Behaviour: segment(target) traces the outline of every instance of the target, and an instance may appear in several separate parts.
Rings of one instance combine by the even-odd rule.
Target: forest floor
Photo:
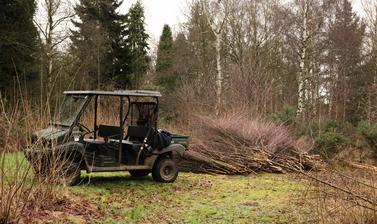
[[[254,174],[246,176],[230,176],[181,173],[175,183],[169,184],[157,183],[153,181],[151,175],[137,180],[124,172],[85,174],[87,172],[82,172],[82,182],[78,186],[70,187],[59,186],[58,190],[59,198],[51,205],[26,214],[23,222],[28,223],[32,222],[47,223],[295,223],[310,222],[311,214],[310,207],[305,201],[304,195],[307,189],[305,182],[291,174]]]

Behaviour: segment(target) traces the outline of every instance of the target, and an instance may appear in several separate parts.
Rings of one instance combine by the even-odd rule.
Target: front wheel
[[[178,175],[178,169],[176,165],[175,161],[169,158],[162,158],[157,161],[152,171],[152,176],[155,181],[159,182],[170,183],[175,181]]]
[[[81,176],[80,164],[75,162],[70,163],[67,168],[63,170],[63,172],[61,178],[61,183],[70,186],[74,186],[78,184],[79,184]]]

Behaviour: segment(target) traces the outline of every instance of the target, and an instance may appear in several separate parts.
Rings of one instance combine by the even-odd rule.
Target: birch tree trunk
[[[305,1],[304,5],[302,22],[301,35],[299,55],[299,71],[297,79],[298,83],[298,92],[297,113],[297,117],[302,118],[306,117],[305,116],[305,109],[307,86],[306,87],[307,77],[307,67],[306,63],[307,57],[307,53],[308,31],[308,18],[309,6],[308,1]]]
[[[54,0],[45,0],[45,3],[47,8],[48,22],[46,25],[46,31],[47,29],[46,36],[46,44],[45,49],[47,69],[47,74],[46,74],[48,78],[47,88],[47,92],[50,93],[52,91],[53,81],[53,73],[52,75],[53,67],[53,58],[54,50],[52,46],[54,29],[53,26],[53,19],[54,13],[56,10],[54,8]],[[49,95],[48,93],[47,98],[48,103],[49,101]]]
[[[219,116],[222,105],[222,100],[223,78],[223,74],[221,60],[222,62],[221,54],[222,46],[222,42],[223,28],[226,21],[228,12],[227,13],[227,8],[226,1],[216,0],[218,1],[208,1],[202,0],[200,1],[202,8],[203,12],[211,29],[215,36],[216,65],[216,98],[215,113]],[[211,5],[212,2],[212,9],[210,9]]]
[[[216,40],[215,44],[216,52],[216,66],[217,70],[216,83],[216,93],[217,101],[215,111],[216,111],[216,115],[219,115],[221,106],[222,104],[222,90],[223,78],[221,60],[221,35],[219,34],[215,34]]]

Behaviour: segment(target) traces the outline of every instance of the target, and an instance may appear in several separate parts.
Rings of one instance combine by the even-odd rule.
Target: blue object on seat
[[[164,130],[158,130],[157,134],[155,135],[153,143],[154,143],[153,148],[156,148],[160,150],[170,145],[172,140],[171,134],[168,132]]]

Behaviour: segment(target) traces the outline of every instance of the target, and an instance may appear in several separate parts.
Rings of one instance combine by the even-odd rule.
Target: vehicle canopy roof
[[[161,93],[157,91],[139,90],[118,90],[114,91],[64,91],[64,94],[69,95],[98,95],[117,96],[123,96],[142,97],[161,97]]]

